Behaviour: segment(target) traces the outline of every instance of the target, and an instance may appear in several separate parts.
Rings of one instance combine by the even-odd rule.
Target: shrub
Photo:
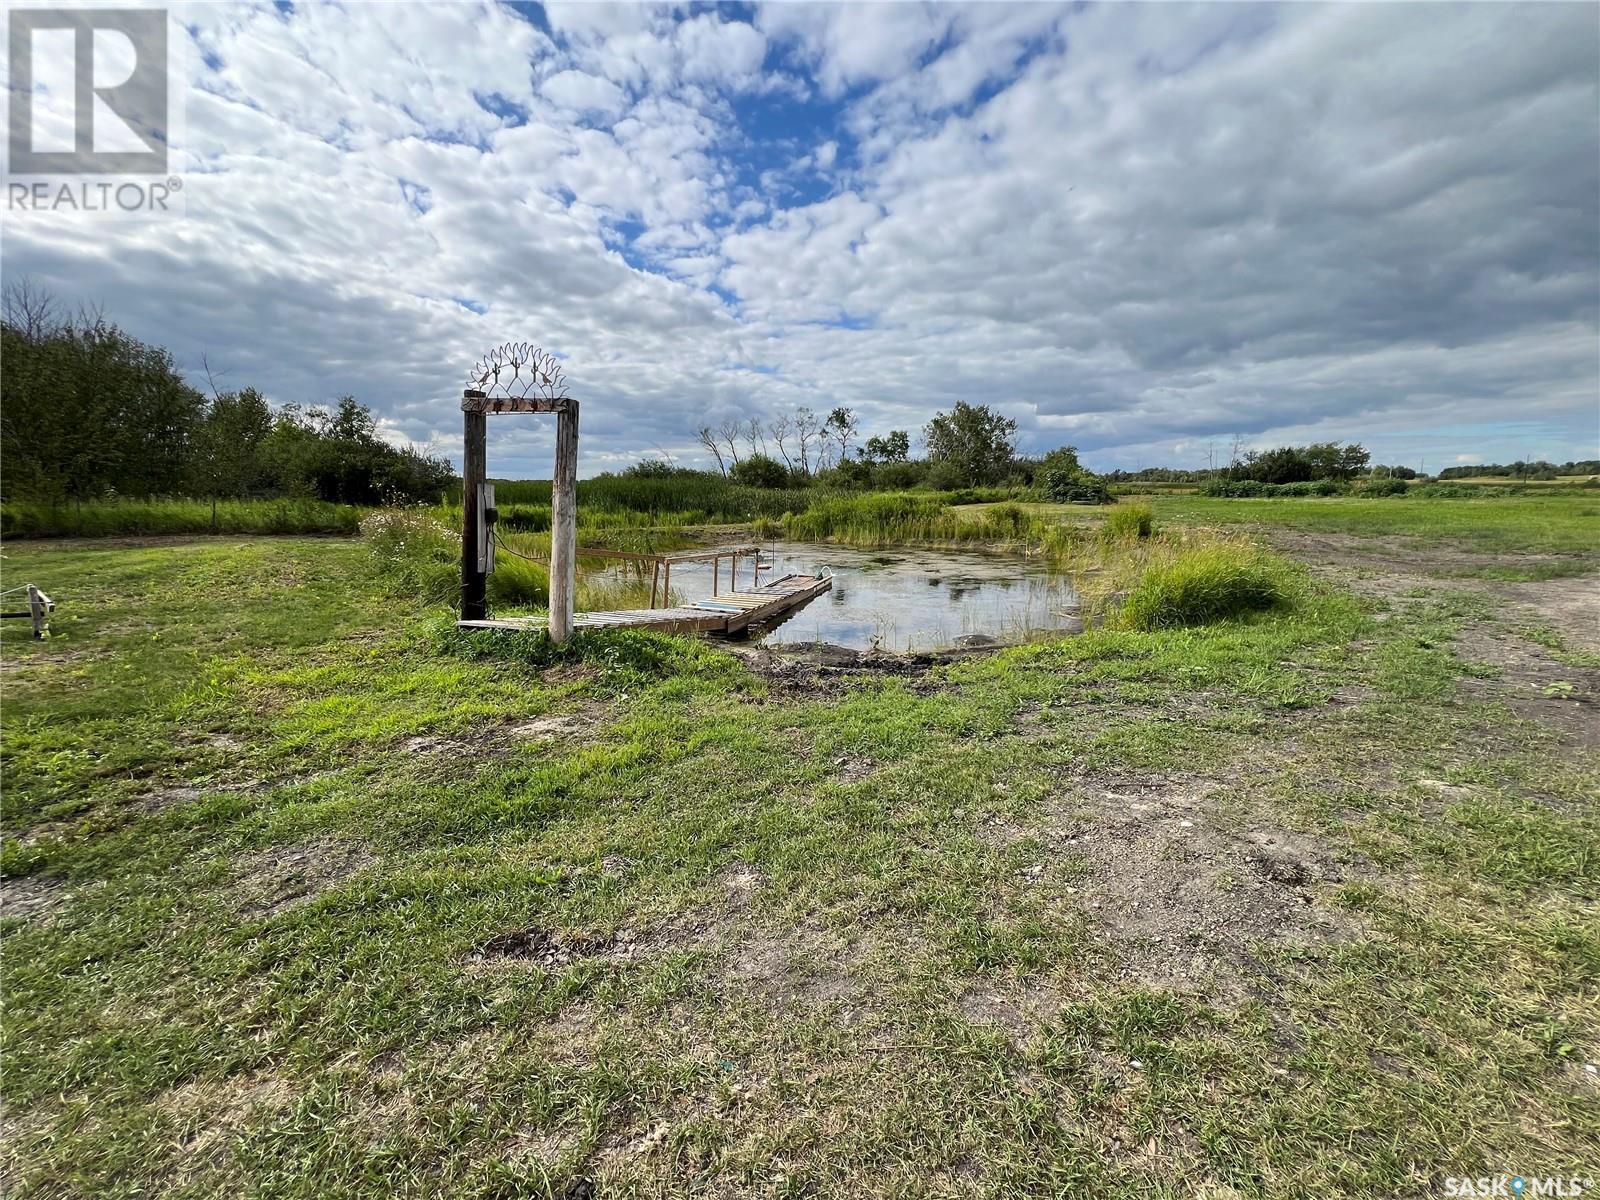
[[[1201,489],[1203,495],[1221,498],[1251,498],[1267,495],[1269,485],[1260,481],[1246,479],[1234,480],[1223,478],[1217,478],[1206,481]]]
[[[1404,479],[1389,477],[1377,477],[1360,481],[1353,488],[1354,493],[1361,496],[1378,497],[1405,495],[1410,489],[1409,483]]]
[[[1110,492],[1102,480],[1073,463],[1047,461],[1038,474],[1040,492],[1045,498],[1058,503],[1108,504],[1113,502]]]
[[[1262,498],[1325,497],[1342,494],[1348,486],[1335,479],[1322,479],[1284,483],[1269,483],[1258,480],[1217,478],[1208,481],[1200,488],[1203,495],[1225,498]]]
[[[788,469],[768,456],[757,454],[745,458],[734,464],[730,473],[736,483],[763,489],[778,489],[788,486]]]
[[[1214,542],[1181,549],[1175,557],[1149,565],[1123,601],[1119,621],[1128,628],[1146,630],[1206,623],[1272,607],[1285,600],[1280,567],[1261,551],[1236,543]]]
[[[1102,539],[1108,541],[1130,541],[1150,537],[1154,529],[1154,518],[1152,510],[1146,505],[1136,504],[1119,506],[1110,512],[1101,528]]]

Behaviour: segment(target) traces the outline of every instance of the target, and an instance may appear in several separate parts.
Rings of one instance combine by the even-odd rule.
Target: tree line
[[[1036,486],[1047,474],[1062,487],[1092,485],[1096,478],[1078,463],[1075,448],[1064,446],[1039,459],[1018,454],[1015,421],[987,406],[957,402],[950,411],[937,413],[920,431],[926,457],[913,458],[911,431],[899,429],[861,439],[858,418],[851,408],[839,406],[822,415],[804,407],[766,419],[756,416],[727,418],[717,426],[703,425],[695,433],[722,475],[744,484],[763,488],[800,487],[815,483],[834,487],[900,489],[920,486],[944,490],[1001,485]],[[675,474],[686,470],[660,460],[638,464],[635,474]]]
[[[1440,480],[1479,477],[1505,477],[1528,480],[1552,480],[1566,476],[1579,476],[1600,475],[1600,460],[1570,460],[1562,464],[1555,464],[1543,460],[1531,461],[1518,461],[1507,464],[1483,464],[1463,465],[1446,468],[1438,472]]]
[[[330,408],[292,404],[274,407],[254,388],[204,393],[184,380],[168,350],[133,338],[94,309],[63,313],[50,295],[22,282],[6,288],[0,308],[0,455],[5,467],[0,492],[6,498],[56,502],[107,497],[193,496],[213,499],[298,495],[351,504],[437,499],[454,475],[448,461],[413,448],[396,448],[380,438],[372,411],[347,395]]]

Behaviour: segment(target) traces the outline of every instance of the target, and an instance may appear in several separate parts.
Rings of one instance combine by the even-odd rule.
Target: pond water
[[[775,627],[752,632],[770,644],[825,642],[862,650],[875,647],[889,651],[932,651],[952,648],[975,636],[1013,644],[1047,632],[1078,628],[1077,598],[1069,579],[1037,560],[1017,556],[955,550],[910,548],[863,549],[824,544],[781,542],[764,548],[761,578],[764,582],[790,573],[833,574],[833,587]],[[710,595],[710,569],[702,564],[683,564],[673,570],[673,592],[686,599]],[[741,566],[738,586],[749,587],[750,567]]]

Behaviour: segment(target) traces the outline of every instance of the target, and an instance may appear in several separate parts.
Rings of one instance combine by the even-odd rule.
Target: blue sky
[[[660,454],[699,464],[698,425],[850,405],[868,434],[920,426],[958,399],[995,404],[1017,419],[1026,450],[1076,443],[1091,466],[1202,465],[1231,445],[1360,438],[1383,460],[1427,463],[1600,454],[1600,11],[1591,5],[615,5],[297,4],[174,9],[182,66],[184,219],[114,223],[33,215],[7,223],[2,265],[71,301],[93,301],[135,333],[283,402],[320,403],[350,391],[381,413],[387,435],[459,454],[458,390],[477,355],[503,340],[534,341],[562,355],[584,410],[584,474]],[[545,474],[551,432],[540,421],[504,419],[492,431],[496,474]]]

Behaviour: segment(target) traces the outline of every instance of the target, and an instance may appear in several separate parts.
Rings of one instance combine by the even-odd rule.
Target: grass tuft
[[[1147,504],[1119,505],[1110,512],[1101,528],[1101,536],[1104,541],[1113,542],[1139,540],[1151,537],[1155,529],[1153,512]]]
[[[1257,548],[1233,542],[1207,542],[1180,548],[1171,558],[1155,560],[1145,568],[1121,605],[1119,622],[1129,629],[1148,630],[1210,623],[1273,607],[1285,601],[1284,564]]]

